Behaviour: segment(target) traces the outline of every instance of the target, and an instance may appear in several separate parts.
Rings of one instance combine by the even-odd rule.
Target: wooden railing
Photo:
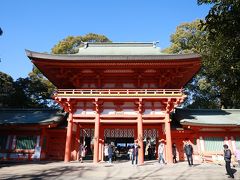
[[[182,89],[58,89],[58,91],[53,95],[60,97],[71,96],[69,97],[77,96],[75,97],[94,96],[104,96],[108,97],[121,96],[130,96],[128,97],[135,96],[182,96],[183,94]]]

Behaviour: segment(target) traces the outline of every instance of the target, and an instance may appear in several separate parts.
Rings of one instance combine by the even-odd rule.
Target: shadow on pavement
[[[6,167],[10,167],[22,165],[37,164],[43,165],[51,163],[60,162],[62,161],[0,161],[0,168]]]
[[[95,168],[94,167],[90,167],[78,166],[79,167],[71,166],[63,166],[65,167],[61,167],[51,168],[47,170],[42,171],[40,170],[36,172],[33,173],[29,172],[29,174],[17,175],[5,175],[5,178],[3,179],[30,179],[34,180],[45,179],[57,179],[61,177],[66,177],[66,179],[70,178],[73,172],[76,175],[73,175],[77,178],[81,177],[83,174],[84,173],[88,171],[94,171]]]
[[[197,167],[198,166],[202,164],[194,164],[193,167]]]

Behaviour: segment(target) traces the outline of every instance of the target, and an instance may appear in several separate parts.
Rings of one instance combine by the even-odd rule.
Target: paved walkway
[[[73,179],[96,180],[108,180],[112,179],[121,180],[125,180],[129,179],[136,180],[184,180],[221,180],[228,179],[227,175],[225,175],[225,167],[223,166],[212,164],[197,164],[192,167],[189,167],[186,162],[182,162],[175,164],[167,165],[163,166],[158,164],[157,161],[149,161],[144,163],[144,165],[138,166],[133,166],[128,162],[121,162],[110,164],[106,163],[102,163],[95,165],[91,163],[85,163],[73,162],[69,163],[57,162],[25,163],[27,164],[20,163],[0,164],[0,179],[38,179],[36,180],[45,179],[58,179],[62,180]],[[235,168],[235,179],[240,179],[240,168]]]

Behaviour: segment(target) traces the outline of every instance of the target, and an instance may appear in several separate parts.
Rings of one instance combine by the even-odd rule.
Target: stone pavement
[[[112,164],[104,163],[94,164],[87,162],[83,163],[75,162],[66,163],[62,162],[48,162],[16,163],[12,163],[0,164],[0,179],[34,179],[38,180],[43,179],[56,179],[65,180],[72,179],[95,180],[108,180],[112,179],[121,180],[125,180],[129,179],[136,180],[153,180],[155,179],[162,180],[221,180],[228,179],[227,175],[225,175],[225,167],[220,165],[204,163],[205,164],[196,164],[192,167],[189,167],[186,162],[182,162],[175,164],[171,164],[163,166],[158,164],[156,160],[152,161],[149,161],[140,166],[132,166],[130,162],[115,162]],[[235,175],[235,179],[240,179],[240,168],[234,168]]]

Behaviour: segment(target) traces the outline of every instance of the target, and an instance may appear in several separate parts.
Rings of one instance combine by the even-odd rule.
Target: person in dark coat
[[[232,150],[228,149],[228,145],[225,144],[223,145],[224,149],[224,155],[225,165],[227,173],[228,176],[229,174],[229,177],[234,178],[234,176],[230,166],[231,160],[231,151]]]
[[[193,148],[191,144],[190,143],[189,139],[187,139],[185,143],[184,150],[185,154],[186,154],[189,166],[193,166],[193,156],[192,158],[193,152]]]
[[[137,142],[137,140],[135,140],[135,142],[133,146],[133,154],[132,158],[133,156],[132,161],[133,166],[135,162],[136,166],[138,163],[138,150],[140,147]]]
[[[176,145],[177,144],[173,143],[172,148],[173,162],[173,163],[177,163],[177,158],[176,160],[177,154],[177,150]]]
[[[112,163],[113,151],[113,147],[110,143],[108,146],[108,155],[109,163]]]
[[[151,145],[149,145],[147,150],[148,152],[148,159],[151,160],[152,158],[152,149]]]

